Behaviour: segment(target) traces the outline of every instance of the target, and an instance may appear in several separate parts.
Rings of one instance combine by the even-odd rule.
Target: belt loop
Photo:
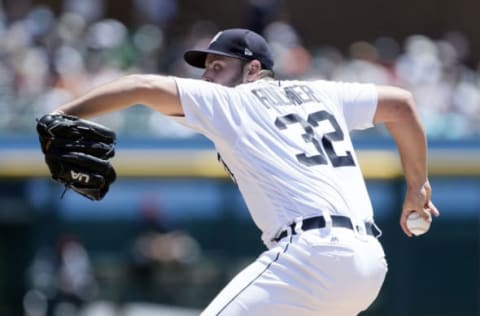
[[[377,239],[381,237],[383,234],[382,230],[377,226],[375,222],[372,221],[372,226],[378,231],[378,235],[375,235],[375,236]]]
[[[330,232],[333,226],[332,223],[332,219],[330,213],[326,212],[321,215],[324,217],[325,223],[325,228],[327,228]]]
[[[354,231],[358,234],[362,236],[366,236],[367,234],[367,227],[365,223],[365,222],[352,221],[352,224],[354,228]]]
[[[295,218],[294,223],[293,229],[296,234],[300,235],[303,231],[302,227],[303,223],[303,217],[300,216],[300,217]]]

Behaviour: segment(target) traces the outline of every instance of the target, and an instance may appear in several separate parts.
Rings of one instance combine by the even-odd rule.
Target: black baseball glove
[[[93,122],[62,114],[47,114],[37,120],[37,127],[41,148],[52,177],[56,181],[64,184],[66,189],[70,189],[92,200],[101,200],[108,191],[111,184],[116,178],[116,174],[109,160],[114,154],[116,135],[112,130]]]

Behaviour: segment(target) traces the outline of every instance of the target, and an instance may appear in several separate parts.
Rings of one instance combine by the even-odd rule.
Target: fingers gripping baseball
[[[54,180],[63,184],[68,188],[92,200],[101,200],[108,191],[111,183],[115,181],[116,174],[108,159],[114,156],[115,133],[107,128],[96,123],[61,114],[44,115],[37,122],[37,128],[41,149],[45,156],[45,161]]]
[[[403,206],[400,221],[400,225],[405,234],[410,237],[424,233],[428,230],[432,221],[432,215],[436,217],[440,215],[438,210],[431,200],[431,188],[428,181],[419,189],[408,189]],[[412,231],[413,227],[417,231]],[[416,213],[415,217],[412,213]],[[423,228],[419,228],[420,225]]]

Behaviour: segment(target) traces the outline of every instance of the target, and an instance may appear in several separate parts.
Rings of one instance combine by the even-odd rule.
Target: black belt
[[[305,219],[302,222],[301,229],[304,231],[326,227],[326,222],[324,216],[318,216]],[[360,227],[354,227],[349,217],[337,215],[333,215],[329,217],[331,217],[332,223],[332,227],[341,227],[353,230],[360,231]],[[374,223],[366,222],[365,225],[365,230],[366,234],[376,237],[380,235],[380,231],[379,230]],[[272,241],[278,242],[289,234],[287,229],[281,232],[278,236],[272,239]],[[295,222],[289,225],[292,234],[295,235],[296,233],[295,228],[296,224]]]

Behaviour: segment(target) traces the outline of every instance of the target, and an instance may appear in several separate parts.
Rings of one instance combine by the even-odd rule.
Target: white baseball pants
[[[283,238],[276,246],[260,255],[257,260],[244,269],[225,287],[202,313],[201,316],[312,316],[354,316],[366,309],[376,298],[383,283],[387,270],[387,264],[382,246],[376,238],[344,228],[330,228],[310,230]]]

